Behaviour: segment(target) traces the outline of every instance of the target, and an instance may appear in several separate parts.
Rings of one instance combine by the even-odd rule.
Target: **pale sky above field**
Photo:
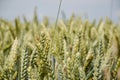
[[[24,14],[28,19],[32,19],[33,17],[33,13],[36,6],[37,8],[37,13],[39,17],[40,20],[43,16],[49,16],[51,20],[52,19],[55,19],[56,17],[57,12],[59,3],[59,0],[0,0],[0,17],[3,18],[10,20],[14,20],[14,18],[18,16],[22,17]],[[108,16],[108,17],[112,18],[113,21],[117,21],[119,20],[120,12],[120,0],[68,0],[63,0],[61,9],[66,15],[68,17],[74,12],[75,14],[80,15],[81,15],[83,18],[86,14],[90,20],[97,19],[101,18],[99,17],[104,17]],[[111,1],[112,1],[112,6],[113,4],[112,11],[112,17],[111,14]]]

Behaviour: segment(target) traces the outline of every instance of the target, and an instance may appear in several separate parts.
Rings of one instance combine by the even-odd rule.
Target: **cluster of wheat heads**
[[[27,21],[24,17],[24,22],[21,22],[19,18],[16,18],[14,22],[11,22],[6,20],[0,19],[0,80],[120,80],[120,33],[119,35],[120,30],[120,26],[119,24],[115,24],[110,20],[107,17],[105,21],[104,22],[101,18],[97,24],[95,21],[91,22],[87,20],[83,20],[80,18],[73,16],[70,17],[70,19],[64,21],[60,19],[56,28],[54,23],[49,23],[49,19],[46,17],[42,22],[38,22],[36,15],[33,21]]]

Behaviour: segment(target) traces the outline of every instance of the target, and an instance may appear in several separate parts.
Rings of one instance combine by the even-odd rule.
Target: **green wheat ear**
[[[24,55],[22,59],[22,60],[21,64],[22,62],[21,67],[21,80],[24,80],[29,79],[28,75],[28,71],[27,70],[29,66],[29,57],[27,49],[25,50],[27,51],[23,51]]]
[[[14,41],[9,54],[4,64],[4,71],[8,73],[3,76],[12,76],[7,79],[12,79],[13,73],[17,70],[15,69],[18,56],[17,57],[18,53],[17,51],[18,49],[18,42],[19,44],[17,37]]]

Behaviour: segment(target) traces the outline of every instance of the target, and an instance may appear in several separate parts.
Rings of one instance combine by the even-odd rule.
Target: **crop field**
[[[32,21],[28,21],[25,17],[23,21],[21,21],[19,17],[18,19],[17,17],[14,21],[9,21],[2,19],[0,19],[0,80],[120,80],[120,24],[116,24],[113,22],[108,18],[104,20],[100,19],[97,23],[94,19],[94,21],[84,20],[79,17],[72,15],[69,19],[65,20],[62,20],[62,19],[58,21],[57,26],[55,26],[55,22],[50,22],[48,17],[44,18],[40,23],[36,15]]]

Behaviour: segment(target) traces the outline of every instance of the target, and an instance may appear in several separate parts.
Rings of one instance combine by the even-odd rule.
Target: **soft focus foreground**
[[[59,20],[58,24],[55,28],[55,24],[49,23],[49,20],[46,16],[42,22],[38,22],[37,16],[35,16],[33,20],[34,21],[27,21],[24,17],[24,22],[21,22],[19,18],[16,18],[14,22],[11,22],[6,20],[0,19],[0,80],[113,80],[111,79],[117,80],[115,79],[120,80],[120,33],[119,35],[120,30],[120,26],[119,24],[115,24],[110,20],[107,17],[105,21],[104,22],[101,18],[97,24],[94,20],[93,22],[89,22],[89,20],[85,20],[85,21],[80,18],[73,16],[69,17],[71,18],[67,20]]]

